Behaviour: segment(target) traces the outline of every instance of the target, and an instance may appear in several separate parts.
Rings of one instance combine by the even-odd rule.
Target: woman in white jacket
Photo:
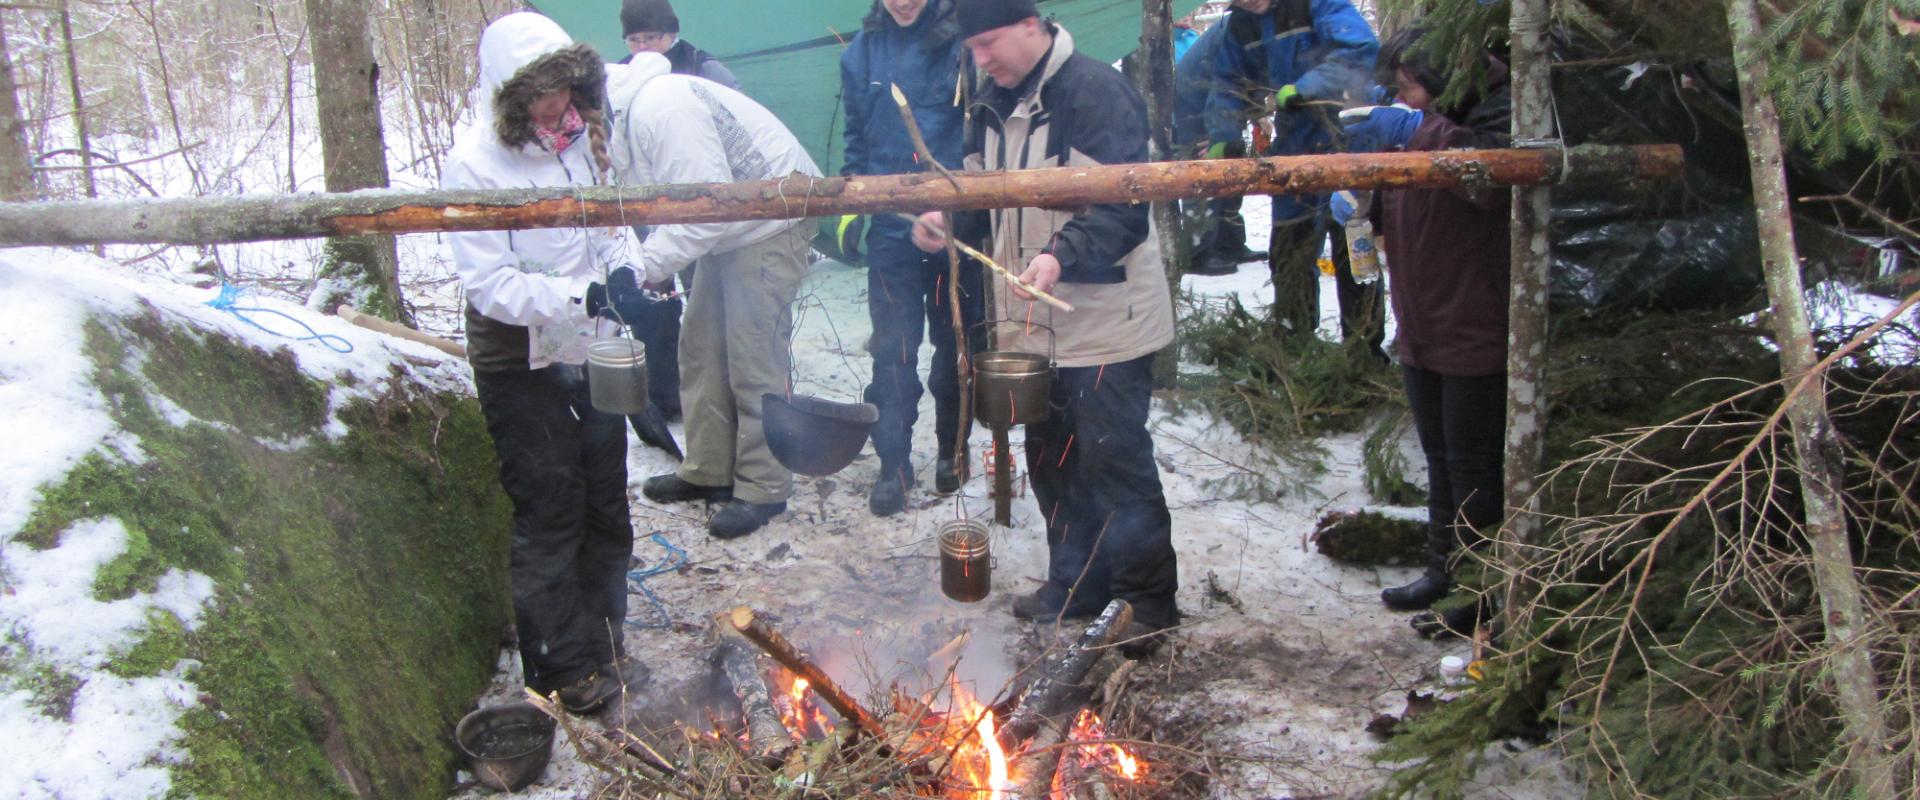
[[[451,233],[451,248],[466,295],[469,355],[481,406],[499,458],[502,485],[514,505],[510,576],[518,640],[527,685],[543,694],[557,691],[566,707],[582,714],[597,710],[624,687],[644,678],[645,668],[624,658],[625,580],[634,538],[627,502],[624,420],[592,408],[582,366],[588,341],[614,332],[614,324],[599,319],[610,303],[629,321],[643,315],[644,297],[635,286],[631,234],[624,228],[577,228]],[[603,182],[610,166],[606,149],[604,70],[601,58],[587,45],[576,45],[554,22],[534,13],[515,13],[490,24],[480,41],[480,80],[474,94],[475,119],[458,131],[442,176],[445,189],[489,189],[592,185]]]

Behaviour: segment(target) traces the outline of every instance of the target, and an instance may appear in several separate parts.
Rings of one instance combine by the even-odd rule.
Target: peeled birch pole
[[[735,183],[445,191],[367,190],[347,193],[0,204],[0,247],[89,245],[99,243],[211,244],[356,235],[719,222],[868,213],[1032,207],[1070,209],[1096,204],[1251,194],[1297,194],[1343,189],[1486,187],[1560,182],[1585,184],[1678,178],[1683,154],[1677,145],[1627,147],[1584,146],[1567,151],[1485,150],[1304,156],[1126,164],[1032,170],[827,178],[796,175],[774,180]]]
[[[1535,514],[1547,425],[1545,380],[1549,326],[1548,270],[1551,262],[1550,221],[1550,192],[1544,185],[1513,189],[1510,240],[1510,293],[1508,309],[1507,380],[1503,465],[1504,526],[1498,538],[1500,563],[1510,571],[1502,614],[1510,630],[1520,597],[1527,596],[1527,546],[1536,539],[1541,519]],[[1556,135],[1553,119],[1547,28],[1550,18],[1549,0],[1512,0],[1509,26],[1512,49],[1512,108],[1511,133],[1514,143],[1552,140]]]
[[[956,385],[958,389],[958,420],[971,420],[973,396],[972,384],[971,349],[960,301],[961,260],[957,241],[949,235],[945,247],[949,268],[946,288],[955,340]],[[958,188],[957,181],[945,165],[941,164],[927,145],[907,98],[897,84],[892,84],[891,93],[918,155],[926,168],[940,173]],[[968,465],[967,448],[968,425],[958,425],[952,449],[960,464],[962,483],[967,476]],[[943,228],[950,231],[954,226],[951,213],[942,213]]]
[[[1813,387],[1788,395],[1787,417],[1791,425],[1808,536],[1811,541],[1814,583],[1820,598],[1831,663],[1830,670],[1849,754],[1845,765],[1853,774],[1856,797],[1894,797],[1896,784],[1886,748],[1887,726],[1864,629],[1867,623],[1843,513],[1841,449],[1828,412],[1824,376],[1815,375]],[[1745,122],[1763,268],[1771,305],[1769,314],[1779,353],[1783,380],[1789,387],[1807,378],[1820,361],[1813,347],[1792,225],[1778,114],[1768,88],[1770,66],[1755,0],[1731,0],[1728,11]]]

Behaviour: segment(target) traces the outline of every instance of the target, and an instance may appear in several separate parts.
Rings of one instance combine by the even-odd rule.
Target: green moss
[[[141,337],[152,361],[165,367],[143,371],[158,391],[200,420],[229,424],[257,436],[282,439],[311,434],[327,421],[327,388],[302,376],[293,353],[284,348],[267,355],[241,342],[221,336],[200,336],[164,324],[156,313],[130,319],[131,330]]]
[[[456,763],[447,733],[491,678],[499,632],[507,621],[505,583],[508,506],[496,483],[491,445],[476,402],[469,398],[420,395],[397,379],[385,382],[382,398],[339,411],[352,432],[335,442],[316,434],[326,420],[327,387],[301,375],[288,352],[267,353],[212,337],[200,338],[147,315],[119,327],[95,323],[87,328],[88,351],[117,424],[138,439],[145,458],[137,465],[91,456],[43,495],[21,539],[46,548],[74,521],[111,516],[128,527],[128,550],[100,571],[94,589],[104,599],[146,590],[170,568],[209,574],[220,588],[194,631],[161,611],[139,641],[113,659],[108,669],[124,676],[160,674],[187,658],[200,664],[191,677],[205,700],[182,720],[189,762],[174,771],[175,794],[208,797],[442,797]],[[149,389],[202,420],[177,427],[157,414]],[[311,444],[293,451],[260,443],[311,435]],[[48,679],[48,702],[58,700],[60,683]]]
[[[149,612],[146,629],[141,639],[125,651],[116,655],[108,665],[109,671],[121,677],[132,678],[156,676],[171,670],[180,660],[187,657],[189,650],[186,630],[180,619],[166,611],[155,609]]]

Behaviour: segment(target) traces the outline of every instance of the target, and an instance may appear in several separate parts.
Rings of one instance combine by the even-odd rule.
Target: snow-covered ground
[[[34,704],[30,688],[10,682],[0,686],[0,741],[8,742],[8,757],[0,760],[0,796],[27,798],[138,798],[166,796],[170,785],[168,767],[185,755],[176,749],[179,715],[200,701],[188,676],[195,665],[184,660],[163,676],[126,679],[104,669],[109,658],[138,640],[156,612],[170,615],[192,630],[216,590],[208,576],[175,570],[161,577],[155,590],[104,603],[94,597],[95,573],[128,549],[128,534],[121,521],[108,517],[80,521],[61,534],[58,545],[41,551],[15,541],[42,486],[55,485],[90,452],[137,464],[144,459],[138,443],[115,429],[104,398],[91,382],[92,362],[84,352],[83,321],[96,313],[104,319],[130,315],[144,302],[173,322],[273,350],[289,340],[207,305],[217,291],[129,273],[118,265],[68,250],[0,250],[0,438],[9,445],[0,459],[0,587],[0,659],[48,666],[75,681],[70,722],[50,717]],[[471,393],[470,374],[464,365],[420,345],[383,337],[277,299],[247,297],[238,305],[289,313],[350,353],[308,342],[291,347],[304,372],[326,381],[352,372],[357,389],[336,384],[329,405],[338,410],[399,369],[436,388]],[[254,311],[258,323],[281,332],[305,334],[291,320]],[[325,428],[329,436],[346,430],[337,420]],[[183,425],[185,410],[165,410]]]
[[[1216,797],[1351,796],[1373,787],[1386,773],[1367,759],[1375,744],[1363,727],[1377,713],[1401,711],[1407,686],[1461,645],[1423,641],[1377,600],[1380,588],[1412,579],[1413,570],[1346,568],[1317,554],[1306,538],[1325,509],[1370,503],[1363,485],[1359,434],[1330,437],[1325,471],[1303,489],[1275,499],[1225,499],[1235,475],[1272,461],[1203,411],[1155,402],[1150,424],[1174,523],[1186,620],[1146,680],[1174,680],[1188,716],[1205,718],[1207,745],[1235,757],[1213,784]],[[639,495],[640,482],[675,467],[668,455],[634,444],[629,453],[632,506],[640,541],[635,556],[651,566],[669,553],[647,536],[656,533],[687,554],[693,567],[644,582],[663,604],[657,610],[640,595],[632,597],[634,622],[673,621],[670,629],[630,629],[627,646],[655,670],[652,682],[633,705],[666,705],[696,694],[708,670],[708,619],[742,603],[774,616],[788,636],[821,656],[827,669],[856,692],[924,672],[927,655],[961,631],[972,632],[957,672],[979,694],[991,696],[1004,687],[1034,639],[1009,613],[1010,599],[1038,587],[1045,563],[1044,527],[1034,502],[1023,494],[1015,501],[1012,529],[995,529],[993,595],[976,605],[951,602],[938,592],[934,533],[942,522],[961,516],[991,520],[992,507],[978,461],[991,442],[988,430],[976,426],[971,442],[977,473],[958,497],[942,499],[931,492],[932,404],[925,398],[915,436],[919,483],[904,515],[875,519],[866,508],[866,493],[879,468],[869,449],[845,471],[828,478],[798,478],[789,511],[758,533],[727,543],[705,534],[706,509],[692,505],[657,507]],[[870,374],[864,272],[830,261],[817,263],[800,292],[794,341],[795,391],[856,402]],[[1490,797],[1569,797],[1580,793],[1558,764],[1536,756],[1496,759],[1505,770]],[[561,744],[544,780],[521,796],[555,799],[582,796],[604,779]],[[1256,310],[1272,300],[1264,264],[1246,264],[1236,275],[1186,278],[1186,286],[1204,299],[1236,294]],[[482,705],[517,698],[521,684],[513,653],[503,652],[500,678]],[[1330,278],[1323,290],[1325,330],[1338,330]],[[1253,229],[1264,232],[1264,198],[1248,202]],[[458,798],[479,798],[482,790],[467,789]]]

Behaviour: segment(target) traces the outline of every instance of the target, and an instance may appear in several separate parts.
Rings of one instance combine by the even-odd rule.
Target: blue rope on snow
[[[278,310],[258,307],[238,307],[236,303],[244,290],[240,288],[223,282],[219,295],[206,303],[210,307],[228,312],[237,318],[265,332],[297,341],[317,341],[338,353],[352,353],[354,349],[350,342],[340,336],[319,333],[309,325],[294,317]],[[275,331],[248,317],[247,313],[261,313],[278,315],[305,329],[307,336],[295,336]]]
[[[672,617],[665,603],[659,599],[645,583],[649,578],[666,573],[677,571],[689,563],[687,553],[674,545],[662,533],[654,533],[647,538],[667,550],[667,556],[654,566],[633,570],[628,573],[629,595],[636,589],[651,605],[651,612],[647,615],[657,621],[641,622],[629,617],[626,621],[627,625],[641,629],[665,629],[671,627]]]

